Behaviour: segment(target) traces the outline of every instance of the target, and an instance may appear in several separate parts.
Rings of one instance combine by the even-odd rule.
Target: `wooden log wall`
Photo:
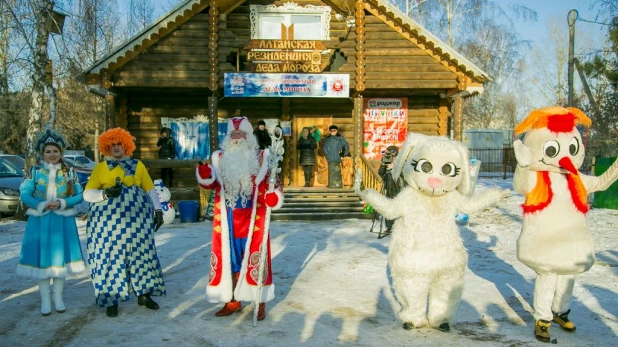
[[[210,83],[209,58],[209,21],[208,8],[193,17],[139,55],[132,61],[112,73],[111,79],[115,87],[155,87],[208,88]],[[235,36],[226,29],[225,16],[220,16],[217,34],[219,38],[218,57],[218,82],[222,86],[224,73],[237,70],[234,66],[226,60],[230,50],[230,42],[234,42]]]
[[[366,12],[365,21],[365,78],[366,90],[403,88],[408,89],[436,90],[453,88],[457,87],[457,75],[441,64],[427,53],[418,47],[384,23],[378,18]],[[355,55],[356,33],[351,31],[344,41],[337,45],[348,61],[338,71],[350,74],[351,89],[355,84],[355,64],[357,59]]]

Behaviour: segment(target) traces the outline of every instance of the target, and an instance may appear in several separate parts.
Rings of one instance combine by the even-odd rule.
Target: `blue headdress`
[[[66,148],[67,144],[65,138],[58,131],[54,131],[48,124],[43,131],[37,132],[35,140],[35,148],[39,153],[43,152],[44,148],[48,144],[55,144],[60,147],[62,151]]]

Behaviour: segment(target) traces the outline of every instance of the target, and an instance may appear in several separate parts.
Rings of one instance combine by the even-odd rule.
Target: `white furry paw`
[[[531,164],[532,158],[531,160],[531,155],[530,148],[525,145],[521,140],[517,140],[513,142],[513,144],[514,152],[519,166],[522,167],[527,167]]]

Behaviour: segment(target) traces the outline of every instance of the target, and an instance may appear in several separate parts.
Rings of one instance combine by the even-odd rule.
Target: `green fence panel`
[[[595,192],[594,197],[593,208],[605,208],[614,209],[618,210],[618,182],[614,182],[607,190],[603,191]],[[597,159],[595,165],[595,175],[599,176],[605,172],[616,159],[616,157],[601,157]]]

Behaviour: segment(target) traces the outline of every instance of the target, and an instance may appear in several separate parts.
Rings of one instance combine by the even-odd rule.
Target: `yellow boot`
[[[569,310],[561,314],[556,314],[558,313],[553,312],[553,319],[552,321],[556,323],[563,329],[570,332],[574,332],[576,329],[576,327],[573,322],[572,322],[568,319],[568,315],[570,312],[570,308]]]
[[[537,340],[543,342],[550,342],[550,335],[549,330],[551,325],[551,321],[541,320],[537,320],[535,326],[534,333]]]

